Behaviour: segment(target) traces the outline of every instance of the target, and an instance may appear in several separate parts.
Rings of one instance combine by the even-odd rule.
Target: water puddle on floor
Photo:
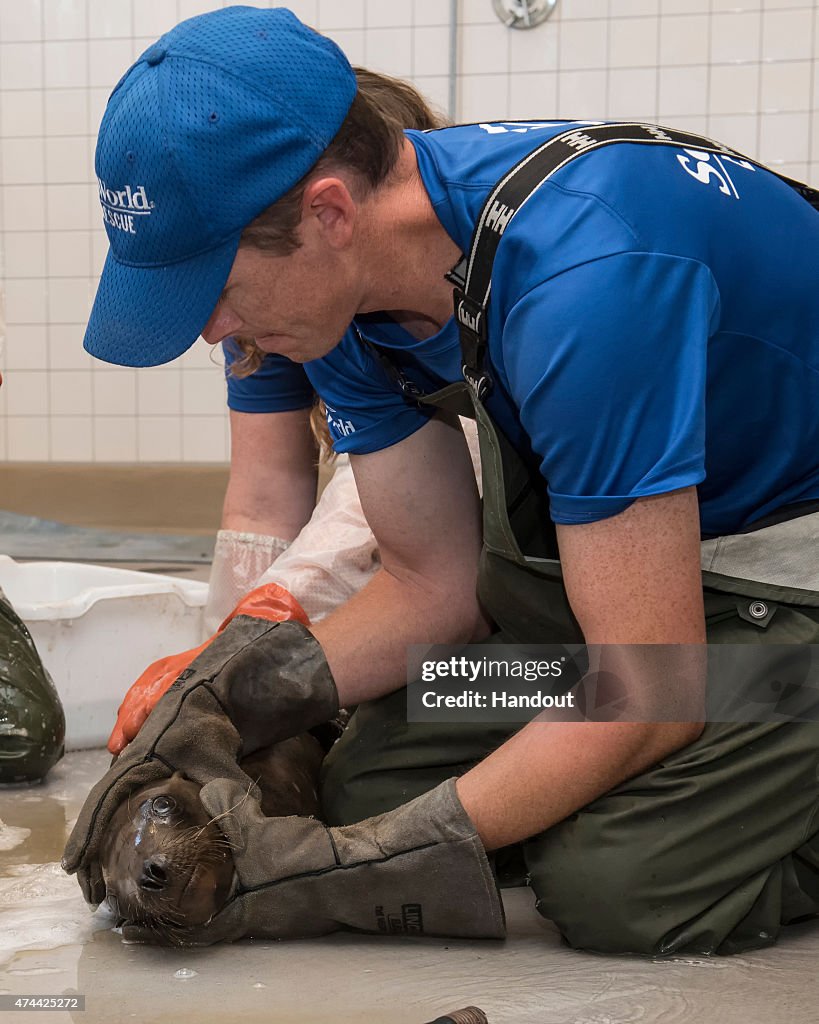
[[[787,928],[777,947],[735,958],[682,957],[659,961],[586,955],[565,947],[555,927],[537,915],[529,889],[504,892],[509,936],[505,942],[389,939],[348,934],[291,942],[246,942],[194,950],[127,944],[112,929],[113,919],[102,911],[89,911],[75,878],[64,875],[59,864],[65,838],[90,787],[101,777],[110,759],[104,750],[69,754],[41,786],[0,788],[0,956],[0,996],[85,995],[85,1011],[2,1013],[0,1024],[74,1021],[80,1024],[205,1024],[227,1021],[250,1024],[422,1024],[458,1007],[478,1005],[493,1024],[682,1024],[692,1021],[725,1024],[761,1024],[789,1020],[799,1023],[816,1020],[819,994],[815,965],[819,950],[819,921]]]
[[[88,791],[104,772],[110,759],[104,750],[69,754],[40,786],[0,787],[0,995],[16,997],[85,995],[85,1010],[3,1013],[2,1020],[63,1022],[166,1022],[176,1024],[223,1021],[307,1024],[388,1021],[398,1024],[419,1024],[473,1000],[447,996],[447,983],[440,994],[423,986],[406,991],[408,957],[429,970],[443,951],[445,944],[385,943],[365,937],[342,935],[306,942],[225,945],[203,949],[172,949],[124,943],[112,929],[115,920],[103,909],[93,913],[85,903],[76,880],[63,872],[59,863],[66,837]],[[486,947],[462,944],[471,962],[481,961]]]

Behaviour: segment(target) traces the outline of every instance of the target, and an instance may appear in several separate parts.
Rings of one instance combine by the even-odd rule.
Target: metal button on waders
[[[737,602],[737,612],[740,618],[759,627],[767,627],[776,612],[777,605],[757,598],[750,600],[740,598]]]

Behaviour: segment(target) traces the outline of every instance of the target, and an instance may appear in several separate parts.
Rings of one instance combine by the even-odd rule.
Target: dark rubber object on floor
[[[437,1018],[428,1024],[489,1024],[488,1019],[484,1012],[476,1007],[467,1007],[463,1009],[454,1011],[442,1017]]]
[[[51,678],[42,663],[29,632],[0,590],[0,784],[38,781],[42,779],[64,754],[65,717],[60,700]]]

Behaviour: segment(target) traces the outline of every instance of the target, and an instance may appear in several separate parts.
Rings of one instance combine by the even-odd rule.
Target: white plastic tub
[[[208,589],[207,583],[169,576],[69,562],[41,562],[20,564],[6,556],[0,556],[0,587],[28,628],[59,693],[66,713],[66,749],[104,746],[114,724],[117,708],[130,685],[152,660],[196,646],[203,638],[203,611]]]

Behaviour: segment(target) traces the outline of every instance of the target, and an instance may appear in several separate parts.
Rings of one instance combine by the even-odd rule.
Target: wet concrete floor
[[[58,864],[65,836],[90,786],[101,776],[109,760],[105,751],[71,753],[57,766],[43,786],[0,789],[0,965],[0,996],[85,994],[85,1011],[14,1011],[0,1013],[0,1024],[75,1021],[79,1024],[253,1022],[283,1024],[423,1024],[448,1011],[471,1004],[484,1008],[491,1024],[735,1024],[815,1024],[819,1019],[819,920],[788,928],[777,947],[735,958],[693,958],[659,961],[591,956],[565,948],[554,926],[537,916],[529,890],[505,891],[509,936],[505,942],[382,939],[345,934],[294,942],[246,942],[191,951],[124,944],[103,912],[92,914],[83,902],[76,880],[63,875]]]

